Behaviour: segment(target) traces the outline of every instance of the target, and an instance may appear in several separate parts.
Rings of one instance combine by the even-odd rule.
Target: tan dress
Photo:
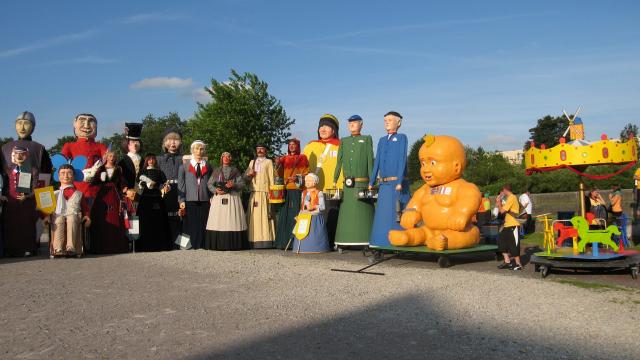
[[[247,215],[248,231],[248,237],[251,248],[271,248],[274,246],[275,232],[274,220],[269,215],[270,207],[268,199],[269,186],[274,184],[274,170],[272,161],[268,158],[261,161],[258,160],[258,164],[255,169],[257,173],[249,182],[251,193],[248,205]],[[252,160],[249,165],[247,172],[254,168],[254,160]]]

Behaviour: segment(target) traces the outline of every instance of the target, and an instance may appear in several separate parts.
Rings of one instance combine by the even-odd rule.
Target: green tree
[[[0,147],[5,144],[10,142],[14,141],[14,138],[12,137],[4,137],[0,138]]]
[[[186,121],[182,121],[178,114],[174,112],[172,112],[167,115],[156,118],[152,114],[148,114],[142,121],[143,125],[141,137],[141,140],[143,144],[143,155],[149,153],[158,155],[163,154],[162,143],[164,132],[168,129],[175,128],[182,132],[186,124]]]
[[[207,151],[210,159],[216,162],[222,152],[227,151],[232,154],[238,166],[242,169],[246,168],[251,159],[255,158],[255,146],[258,142],[268,146],[270,155],[280,154],[280,149],[291,134],[289,130],[296,121],[287,115],[279,100],[268,92],[268,84],[260,80],[257,75],[250,73],[239,74],[235,70],[231,70],[231,75],[228,81],[220,82],[215,79],[211,79],[211,88],[205,88],[212,98],[212,102],[205,104],[198,104],[198,109],[193,119],[188,121],[185,136],[189,142],[197,138],[204,141],[207,145]]]
[[[156,117],[150,113],[142,119],[143,126],[141,136],[141,141],[143,145],[141,155],[152,154],[159,155],[163,153],[162,147],[162,143],[164,132],[168,129],[175,128],[183,132],[187,122],[181,120],[177,113],[172,112],[167,115]],[[117,155],[119,159],[126,154],[126,150],[124,144],[125,137],[123,133],[117,133],[108,137],[104,137],[99,141],[108,146],[111,145],[113,150]]]
[[[548,148],[552,147],[559,144],[560,139],[568,127],[568,120],[564,117],[553,117],[549,115],[537,120],[537,125],[533,128],[529,129],[530,137],[528,141],[524,145],[524,149],[525,151],[530,148],[530,141],[535,141],[536,147],[540,147],[543,143]]]
[[[420,148],[424,142],[422,137],[412,144],[408,157],[407,162],[408,173],[407,176],[411,184],[412,183],[422,180],[420,174],[420,168],[421,166],[419,158],[419,152]]]
[[[627,123],[621,131],[620,134],[620,139],[624,142],[628,141],[632,133],[635,137],[636,136],[640,135],[638,132],[638,126],[634,124],[630,123]]]
[[[125,141],[124,128],[122,133],[115,133],[108,137],[104,137],[99,141],[104,144],[108,147],[110,146],[112,151],[115,153],[118,160],[122,158],[127,152],[124,148],[124,139]],[[145,150],[143,149],[143,156]],[[143,132],[144,134],[144,127]]]
[[[64,136],[61,136],[63,137],[57,139],[56,143],[51,148],[47,149],[50,155],[59,154],[61,151],[64,144],[68,142],[72,142],[76,141],[76,137],[72,135],[68,135]]]

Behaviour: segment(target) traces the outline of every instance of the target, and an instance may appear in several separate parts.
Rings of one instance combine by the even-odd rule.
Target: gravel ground
[[[372,268],[386,274],[380,276],[332,272],[331,268],[356,269],[367,264],[360,254],[297,255],[275,251],[214,252],[199,250],[51,260],[43,258],[0,260],[0,358],[17,359],[121,358],[188,359],[212,358],[265,359],[365,358],[500,359],[639,359],[640,349],[636,343],[640,306],[640,292],[636,287],[617,290],[592,290],[535,278],[532,272],[495,271],[495,262],[489,261],[440,269],[430,261],[392,260]]]

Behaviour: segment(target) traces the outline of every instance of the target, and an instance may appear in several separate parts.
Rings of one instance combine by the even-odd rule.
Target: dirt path
[[[594,358],[623,359],[640,358],[640,351],[635,342],[640,310],[640,291],[635,289],[596,291],[540,279],[531,271],[520,274],[496,270],[493,260],[463,264],[440,270],[433,262],[405,259],[393,260],[376,266],[386,276],[375,276],[333,272],[330,268],[356,268],[367,264],[359,253],[298,256],[268,250],[229,253],[198,251],[124,255],[50,261],[44,258],[23,259],[0,259],[0,359],[136,358],[172,359],[179,358],[301,359],[328,358],[478,358],[556,359]]]

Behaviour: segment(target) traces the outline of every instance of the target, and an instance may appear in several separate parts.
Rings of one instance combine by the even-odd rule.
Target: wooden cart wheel
[[[439,267],[442,268],[446,268],[450,267],[450,262],[448,257],[446,256],[439,256],[437,262]]]
[[[544,265],[540,265],[539,269],[542,278],[546,278],[548,275],[550,270],[548,266]]]

